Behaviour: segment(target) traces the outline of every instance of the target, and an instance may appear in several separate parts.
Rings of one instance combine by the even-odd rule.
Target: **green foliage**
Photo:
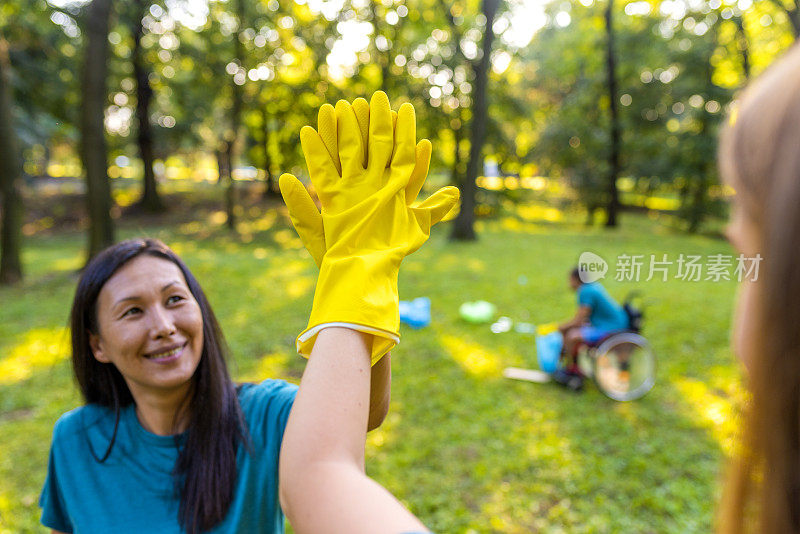
[[[420,330],[402,329],[402,343],[393,355],[393,392],[390,414],[382,427],[368,436],[368,472],[397,495],[435,532],[708,532],[712,527],[721,462],[730,449],[735,410],[743,398],[736,365],[727,346],[735,282],[614,282],[612,269],[605,286],[619,299],[634,287],[642,290],[648,306],[645,331],[660,361],[656,388],[642,400],[625,405],[608,400],[591,386],[580,396],[553,386],[510,381],[500,376],[505,366],[536,367],[533,337],[518,333],[492,334],[487,326],[464,324],[457,315],[461,302],[486,298],[512,319],[540,324],[566,318],[574,313],[575,295],[568,290],[567,273],[581,251],[592,250],[611,262],[618,254],[668,254],[673,261],[680,254],[732,254],[730,247],[720,240],[677,234],[648,218],[631,216],[633,229],[584,231],[577,223],[549,224],[522,217],[477,223],[487,238],[475,243],[448,243],[446,224],[436,229],[430,243],[404,261],[399,285],[402,299],[429,296],[433,302],[431,327]],[[60,414],[80,403],[70,372],[64,326],[82,258],[82,238],[75,233],[30,237],[24,258],[29,275],[24,287],[0,290],[0,512],[0,532],[39,532],[37,499],[44,477],[52,425]],[[146,234],[164,239],[182,255],[204,287],[224,329],[234,357],[234,376],[241,381],[278,377],[298,382],[305,362],[293,353],[293,337],[304,327],[312,299],[316,268],[283,214],[261,208],[241,218],[238,237],[231,237],[215,213],[202,220],[155,227],[132,221],[122,226],[121,237]]]
[[[42,152],[35,148],[51,142],[75,141],[79,102],[78,77],[79,47],[81,32],[77,19],[78,10],[74,8],[54,9],[44,0],[27,1],[7,0],[0,5],[0,32],[10,45],[9,55],[14,69],[12,73],[13,98],[17,113],[17,136],[28,159],[34,164],[39,164]]]

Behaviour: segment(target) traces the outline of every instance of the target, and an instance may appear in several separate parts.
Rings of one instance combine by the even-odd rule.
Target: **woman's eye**
[[[170,304],[178,302],[185,299],[182,297],[178,295],[173,295],[167,299],[167,303]]]
[[[125,311],[125,313],[121,316],[124,317],[140,313],[141,309],[137,307],[133,307]]]

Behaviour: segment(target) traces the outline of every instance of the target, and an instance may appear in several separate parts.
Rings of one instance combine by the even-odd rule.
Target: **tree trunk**
[[[734,16],[733,19],[737,27],[737,47],[742,54],[743,72],[746,83],[751,77],[751,72],[749,47],[749,43],[743,24],[743,17],[741,16]]]
[[[264,198],[271,198],[280,196],[278,191],[274,183],[274,178],[271,172],[272,162],[270,147],[269,115],[266,106],[262,105],[262,116],[263,138],[264,161],[265,183]]]
[[[0,285],[18,283],[22,278],[22,265],[21,258],[23,211],[21,164],[16,137],[12,112],[12,93],[10,72],[11,68],[6,40],[0,35],[0,193],[2,197],[2,220],[0,220]]]
[[[613,28],[613,0],[608,0],[605,16],[607,39],[607,66],[608,94],[610,102],[610,136],[609,171],[607,188],[608,196],[606,227],[616,227],[618,223],[617,218],[619,207],[619,195],[617,187],[617,181],[619,174],[619,155],[620,133],[617,103],[617,88],[615,70],[614,35]]]
[[[144,0],[136,0],[134,19],[132,25],[132,31],[134,42],[132,57],[134,77],[136,84],[137,103],[136,114],[138,125],[138,131],[137,140],[143,165],[143,193],[138,205],[146,211],[153,212],[162,212],[165,208],[158,192],[154,169],[153,130],[150,121],[150,108],[153,92],[149,79],[149,74],[144,57],[144,51],[140,42],[145,31],[142,22],[146,9]]]
[[[486,19],[482,43],[482,55],[478,61],[472,64],[475,77],[474,94],[472,113],[470,153],[467,171],[461,186],[461,208],[459,214],[454,222],[451,239],[460,240],[476,240],[476,235],[474,229],[474,215],[477,189],[476,180],[483,162],[482,152],[485,139],[488,119],[488,110],[487,91],[489,70],[491,66],[490,59],[494,38],[493,23],[501,0],[482,0],[482,11]]]
[[[235,229],[236,221],[235,216],[236,196],[235,183],[232,176],[235,158],[234,153],[238,136],[243,105],[243,86],[235,83],[236,76],[231,77],[232,100],[230,129],[227,134],[224,145],[226,164],[226,174],[225,178],[227,181],[225,198],[226,202],[227,225],[231,230]],[[236,13],[238,20],[238,30],[234,38],[234,58],[240,69],[244,69],[244,49],[242,41],[242,32],[246,21],[244,0],[236,0]]]
[[[688,233],[693,234],[698,232],[704,220],[705,211],[708,197],[707,194],[708,188],[708,184],[704,175],[701,174],[696,177],[691,186],[691,194],[690,205],[688,215]]]
[[[692,234],[698,232],[704,222],[708,207],[708,189],[710,185],[709,176],[713,173],[713,169],[716,165],[712,158],[703,158],[698,155],[695,160],[701,162],[695,172],[695,176],[687,185],[689,195],[686,199],[689,203],[687,212],[688,226],[688,232]],[[699,117],[700,127],[698,138],[703,139],[711,126],[713,119],[707,110],[701,108]],[[705,79],[706,87],[711,87],[713,71],[710,55],[704,64],[705,70]],[[708,50],[713,51],[717,43],[712,32],[712,43]],[[705,100],[709,98],[706,93]]]
[[[225,195],[225,202],[227,218],[226,221],[229,229],[234,231],[236,224],[236,215],[235,211],[236,205],[236,193],[235,184],[232,175],[232,167],[234,146],[232,142],[226,144],[224,152],[227,185]]]
[[[110,213],[112,203],[109,179],[107,173],[107,151],[104,124],[104,110],[107,94],[106,82],[107,77],[109,45],[107,36],[111,11],[111,0],[93,0],[87,9],[86,22],[86,33],[87,37],[82,84],[81,129],[81,158],[86,176],[87,192],[86,200],[89,217],[89,259],[114,242],[114,228]]]
[[[591,227],[594,225],[595,213],[599,207],[595,204],[591,203],[586,205],[587,213],[587,218],[585,222],[585,227]]]
[[[460,145],[463,138],[463,127],[461,122],[459,120],[458,127],[453,130],[455,145],[453,155],[453,165],[451,171],[451,182],[453,185],[457,185],[461,183],[461,154]]]

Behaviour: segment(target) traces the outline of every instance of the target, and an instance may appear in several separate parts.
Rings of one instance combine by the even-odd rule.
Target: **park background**
[[[183,256],[206,290],[230,343],[236,380],[282,378],[298,383],[305,362],[293,353],[293,337],[306,325],[317,270],[291,227],[275,179],[286,170],[308,181],[297,136],[302,125],[315,123],[318,106],[386,90],[395,109],[406,100],[416,106],[419,136],[430,138],[435,148],[425,196],[442,185],[455,184],[462,190],[463,209],[435,228],[430,243],[404,261],[400,282],[401,298],[430,297],[433,323],[420,331],[404,327],[393,361],[393,397],[386,423],[368,436],[368,470],[437,532],[703,532],[712,529],[724,463],[733,448],[739,411],[747,396],[728,341],[737,278],[685,280],[672,264],[668,278],[614,279],[614,260],[625,254],[675,261],[682,255],[736,257],[722,235],[731,190],[719,184],[715,158],[718,132],[744,86],[791,46],[800,31],[800,9],[792,0],[555,0],[548,2],[513,0],[129,0],[2,0],[0,12],[0,532],[39,532],[37,499],[45,475],[51,428],[59,415],[81,403],[71,376],[66,322],[78,272],[92,254],[116,240],[143,235],[161,238]],[[584,250],[609,260],[611,269],[604,283],[619,300],[632,290],[642,291],[647,312],[644,331],[658,357],[657,385],[646,397],[631,403],[613,403],[591,386],[580,396],[552,386],[503,379],[503,367],[536,367],[533,335],[464,323],[457,312],[463,301],[488,300],[513,321],[540,324],[571,317],[575,305],[566,274]]]

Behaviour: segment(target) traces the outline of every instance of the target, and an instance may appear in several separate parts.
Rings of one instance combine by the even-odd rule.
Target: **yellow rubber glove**
[[[440,220],[458,202],[458,190],[453,187],[443,188],[418,206],[411,205],[422,186],[426,173],[414,172],[418,168],[414,109],[409,103],[400,108],[395,129],[387,96],[380,92],[374,95],[369,106],[369,121],[366,148],[354,107],[343,100],[337,103],[333,118],[336,122],[338,163],[329,151],[330,139],[326,142],[311,126],[301,129],[301,141],[311,177],[321,201],[323,234],[320,239],[316,209],[301,184],[291,175],[283,175],[279,182],[297,230],[321,266],[309,326],[298,338],[298,353],[309,356],[317,333],[326,326],[345,324],[376,335],[372,350],[373,364],[399,341],[397,277],[400,263],[405,256],[418,249],[429,236],[431,226]],[[431,143],[424,139],[419,145],[424,157],[426,172]],[[330,106],[320,109],[320,124],[330,120]]]
[[[292,222],[305,247],[319,268],[326,249],[322,217],[313,200],[304,185],[292,175],[286,174],[286,178],[280,181],[280,189]],[[318,125],[317,130],[339,174],[341,175],[341,164],[339,158],[335,111],[332,105],[324,104],[318,112]],[[416,162],[407,190],[407,198],[415,198],[421,188],[428,173],[431,155],[431,143],[424,140],[416,144]],[[362,146],[366,147],[368,142],[369,104],[364,98],[356,98],[352,105],[358,122],[362,140]],[[397,113],[392,109],[393,129],[397,119]]]

